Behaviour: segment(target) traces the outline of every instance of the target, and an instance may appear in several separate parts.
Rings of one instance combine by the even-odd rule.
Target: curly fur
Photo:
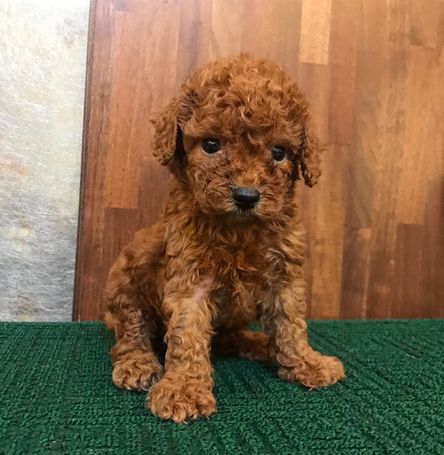
[[[153,118],[153,152],[160,163],[169,167],[173,176],[163,217],[156,225],[138,232],[133,240],[122,252],[110,271],[106,291],[108,307],[104,322],[115,331],[116,343],[112,350],[113,381],[119,387],[149,391],[147,403],[152,412],[162,418],[182,422],[189,418],[208,416],[216,411],[210,356],[211,347],[217,352],[276,362],[280,378],[314,388],[332,384],[344,377],[344,370],[338,359],[321,355],[310,347],[307,340],[305,317],[305,283],[302,270],[304,249],[302,230],[295,194],[295,182],[301,177],[309,187],[314,185],[320,176],[319,164],[321,149],[311,129],[306,101],[295,83],[276,64],[242,55],[235,58],[211,62],[194,73],[164,110]],[[250,211],[240,211],[234,204],[230,193],[235,186],[255,187],[261,195],[258,205]],[[219,138],[223,149],[213,155],[204,154],[201,140],[210,137]],[[153,342],[160,334],[168,347],[163,368],[154,351]],[[288,157],[280,163],[272,160],[271,149],[273,144],[284,145],[288,151]],[[260,321],[264,331],[256,334],[245,329],[254,320]]]

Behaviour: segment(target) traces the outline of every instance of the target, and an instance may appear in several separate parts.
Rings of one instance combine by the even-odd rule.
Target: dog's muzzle
[[[244,210],[248,210],[254,208],[260,199],[260,195],[259,191],[253,188],[245,187],[237,187],[232,190],[232,197],[235,203],[238,208]]]

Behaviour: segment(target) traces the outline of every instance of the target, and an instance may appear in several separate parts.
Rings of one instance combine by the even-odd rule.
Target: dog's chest
[[[262,278],[276,274],[282,266],[285,260],[285,256],[279,244],[272,238],[265,238],[262,236],[259,238],[254,237],[247,239],[239,238],[237,242],[233,244],[223,243],[216,243],[208,245],[205,256],[208,267],[219,277],[225,281],[230,281],[234,285],[236,281],[249,282],[253,283]]]
[[[217,273],[218,285],[211,294],[211,298],[217,310],[217,325],[229,327],[241,327],[257,318],[260,305],[268,289],[279,281],[280,268],[284,265],[275,251],[256,248],[247,250],[241,249],[231,254],[230,258],[223,258],[219,256],[219,260],[223,260]]]
[[[216,310],[216,326],[234,327],[238,326],[242,327],[249,322],[256,319],[258,311],[257,301],[254,297],[258,292],[258,283],[247,282],[239,279],[234,279],[230,281],[219,284],[221,285],[211,293],[211,298]]]

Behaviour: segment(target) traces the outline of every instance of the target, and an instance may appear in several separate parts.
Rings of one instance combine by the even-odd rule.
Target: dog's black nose
[[[260,198],[260,192],[253,188],[243,187],[236,187],[232,192],[232,196],[235,203],[238,208],[245,209],[251,209],[256,205]]]

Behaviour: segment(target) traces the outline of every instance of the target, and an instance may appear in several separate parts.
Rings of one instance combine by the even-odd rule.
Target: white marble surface
[[[80,176],[80,170],[89,0],[0,0],[0,320],[67,320],[71,319]]]

